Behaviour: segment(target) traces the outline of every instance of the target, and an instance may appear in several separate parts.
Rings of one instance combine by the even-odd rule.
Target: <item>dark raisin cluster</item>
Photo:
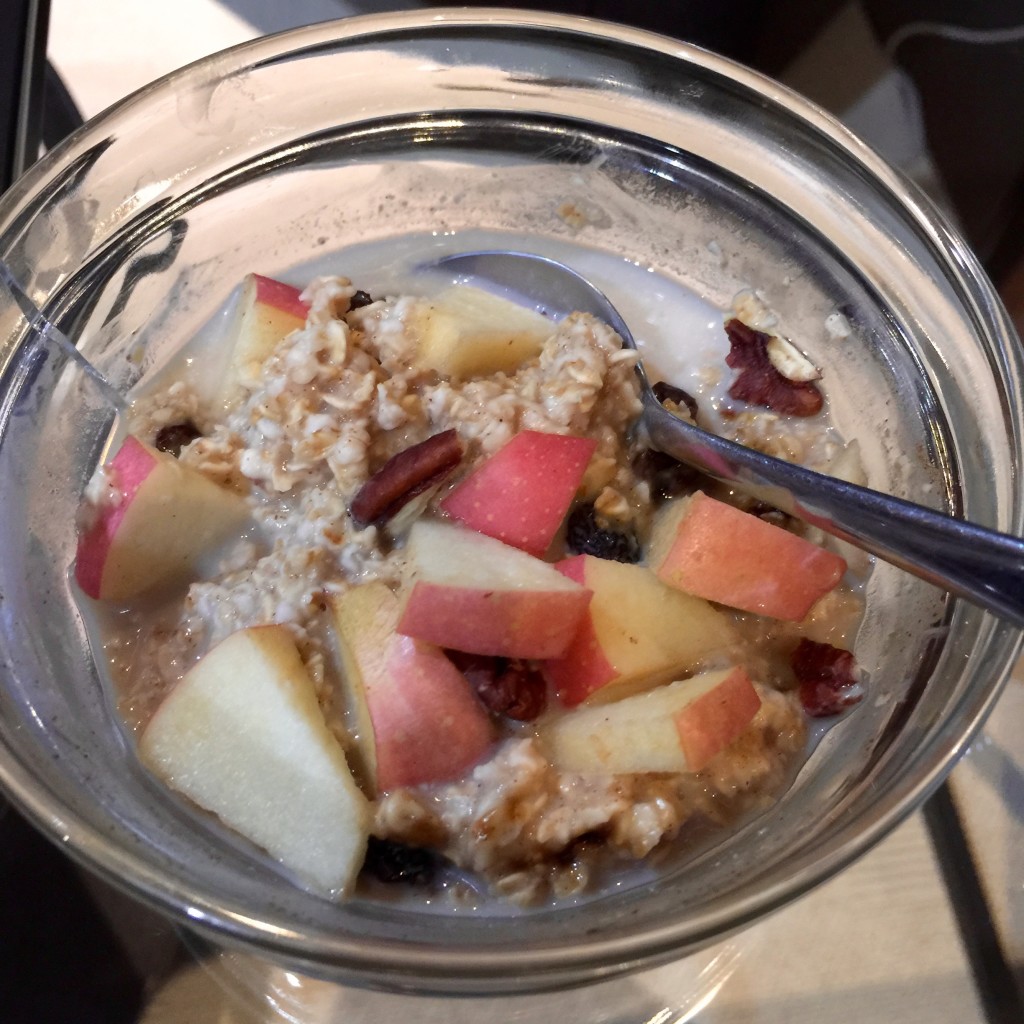
[[[162,427],[157,433],[153,444],[158,450],[172,454],[175,458],[179,457],[182,449],[202,435],[196,425],[190,421],[185,421]]]
[[[600,525],[593,502],[579,503],[571,512],[567,521],[566,546],[572,554],[587,554],[597,557],[627,563],[636,563],[640,561],[642,553],[640,544],[635,534],[628,530],[616,530]]]
[[[426,885],[433,881],[439,868],[439,857],[429,850],[371,836],[368,843],[362,871],[381,882],[390,884],[399,883]]]
[[[352,296],[349,303],[349,311],[355,310],[370,305],[375,301],[370,294],[363,290],[356,290]]]

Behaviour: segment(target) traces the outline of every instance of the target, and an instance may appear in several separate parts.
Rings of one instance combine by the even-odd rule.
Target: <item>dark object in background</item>
[[[0,33],[0,192],[4,191],[36,159],[41,133],[44,73],[49,7],[48,1],[4,0],[4,31]]]
[[[0,1019],[11,1024],[81,1024],[92,1021],[115,1024],[135,1021],[142,1006],[143,985],[91,899],[73,862],[0,799]]]
[[[49,0],[4,0],[4,31],[0,33],[0,194],[37,159],[41,144],[49,149],[82,124],[81,114],[56,71],[46,60]]]
[[[745,63],[751,63],[755,53],[764,9],[770,5],[770,0],[714,0],[710,2],[679,0],[585,0],[546,0],[517,4],[499,0],[461,0],[469,5],[528,8],[594,17],[657,32],[700,45]],[[431,5],[450,6],[450,0],[427,0]],[[827,6],[833,8],[840,5],[829,0]]]
[[[962,230],[998,285],[1024,253],[1024,0],[864,0],[862,5],[889,57],[910,74],[920,95],[929,148],[960,221]]]
[[[1005,282],[1024,257],[1024,133],[1020,109],[1024,92],[1024,0],[860,0],[859,5],[871,23],[880,46],[912,78],[920,96],[929,150],[957,216],[960,229],[998,286]],[[777,77],[846,5],[840,0],[534,0],[514,6],[595,17],[656,31],[712,50]],[[510,6],[497,0],[461,0],[475,6]],[[446,0],[426,0],[437,5]]]

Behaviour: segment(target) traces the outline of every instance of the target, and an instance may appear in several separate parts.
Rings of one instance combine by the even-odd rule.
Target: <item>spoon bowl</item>
[[[910,502],[764,454],[712,433],[669,412],[656,397],[640,358],[635,365],[641,385],[642,423],[655,448],[917,576],[990,611],[1017,626],[1024,627],[1024,541]],[[586,312],[604,321],[619,334],[625,347],[638,350],[630,329],[608,298],[577,271],[554,259],[526,252],[490,250],[453,254],[437,260],[433,267],[500,289],[512,299],[554,313]]]

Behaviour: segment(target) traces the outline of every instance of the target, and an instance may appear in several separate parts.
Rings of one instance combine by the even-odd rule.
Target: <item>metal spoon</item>
[[[1024,540],[959,520],[934,510],[782,461],[710,433],[673,415],[655,398],[641,361],[637,361],[645,428],[654,447],[717,478],[734,485],[823,530],[952,593],[963,597],[1020,627],[1024,627]],[[637,349],[627,325],[603,293],[579,274],[558,261],[525,252],[482,251],[445,256],[432,267],[489,283],[531,305],[558,312],[587,311],[607,323],[621,336],[624,346]]]

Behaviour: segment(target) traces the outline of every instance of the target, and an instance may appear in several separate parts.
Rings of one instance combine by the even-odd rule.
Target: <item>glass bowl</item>
[[[282,274],[392,239],[396,254],[427,256],[498,238],[567,257],[594,250],[616,259],[623,278],[612,300],[653,296],[640,336],[656,322],[660,283],[680,283],[724,310],[739,289],[756,287],[824,372],[832,421],[843,435],[859,439],[871,486],[1021,533],[1021,354],[1006,317],[972,254],[924,198],[826,114],[764,77],[683,43],[599,22],[528,12],[451,10],[352,19],[262,39],[201,61],[137,93],[88,124],[28,172],[0,202],[0,255],[34,301],[122,390],[150,377],[220,309],[232,288],[249,270]],[[0,298],[0,550],[0,780],[16,802],[46,833],[102,876],[210,937],[323,977],[412,992],[490,993],[540,990],[655,966],[717,942],[842,869],[920,804],[949,771],[995,701],[1019,648],[1016,630],[884,564],[871,574],[857,652],[869,679],[869,698],[824,736],[784,797],[749,825],[702,849],[691,863],[575,906],[452,914],[416,902],[324,901],[297,889],[260,856],[190,811],[142,770],[91,653],[87,625],[69,587],[78,497],[108,438],[113,412],[87,376],[41,338],[6,292]],[[828,333],[839,313],[851,331]]]

